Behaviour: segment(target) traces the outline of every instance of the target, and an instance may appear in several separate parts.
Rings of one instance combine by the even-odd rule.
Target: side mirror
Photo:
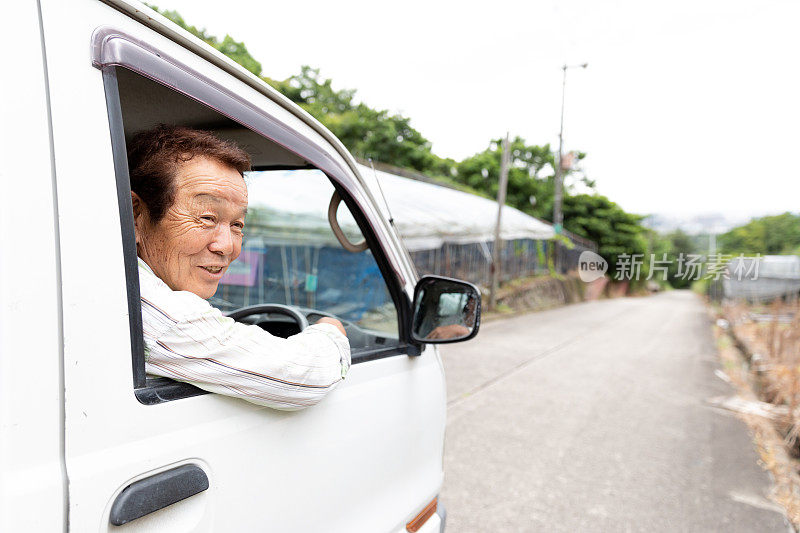
[[[411,336],[414,341],[422,343],[435,344],[458,342],[471,339],[478,333],[480,322],[481,298],[479,290],[472,284],[458,280],[437,276],[424,276],[417,284],[415,289]]]

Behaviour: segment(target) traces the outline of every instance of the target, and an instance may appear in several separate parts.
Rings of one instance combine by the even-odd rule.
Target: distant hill
[[[668,233],[676,230],[680,230],[690,235],[706,235],[712,233],[720,234],[726,232],[735,227],[744,225],[759,214],[745,215],[735,215],[711,212],[689,215],[683,215],[660,213],[650,215],[643,220],[643,225],[660,233]]]

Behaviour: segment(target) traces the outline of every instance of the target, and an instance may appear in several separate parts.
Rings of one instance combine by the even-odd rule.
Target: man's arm
[[[470,334],[471,329],[459,324],[450,324],[452,325],[439,326],[432,330],[426,337],[428,339],[448,339],[460,337],[465,337]]]
[[[330,324],[336,326],[339,331],[344,335],[347,336],[347,334],[340,320],[328,317],[322,317],[315,324],[320,324],[325,323]]]
[[[343,379],[350,367],[350,347],[340,323],[334,319],[322,319],[299,334],[286,339],[274,336],[255,325],[245,325],[227,317],[199,296],[187,291],[173,291],[140,260],[139,266],[146,373],[190,383],[208,391],[244,399],[254,403],[284,410],[300,409],[317,403]]]
[[[316,404],[344,378],[350,366],[349,342],[335,319],[322,320],[302,332],[287,339],[274,336],[255,325],[246,325],[224,316],[204,300],[190,293],[157,291],[158,303],[142,297],[142,310],[146,351],[146,369],[148,373],[190,383],[208,391],[244,399],[251,402],[283,410],[301,409]]]

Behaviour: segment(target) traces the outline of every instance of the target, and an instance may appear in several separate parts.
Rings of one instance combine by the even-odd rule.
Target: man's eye
[[[211,223],[215,222],[215,217],[211,215],[204,215],[200,217],[202,221],[211,222]]]

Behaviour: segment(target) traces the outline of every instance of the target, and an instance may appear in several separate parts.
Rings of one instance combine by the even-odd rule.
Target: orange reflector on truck
[[[432,500],[415,518],[406,525],[407,532],[416,533],[437,510],[437,505],[438,497]]]

